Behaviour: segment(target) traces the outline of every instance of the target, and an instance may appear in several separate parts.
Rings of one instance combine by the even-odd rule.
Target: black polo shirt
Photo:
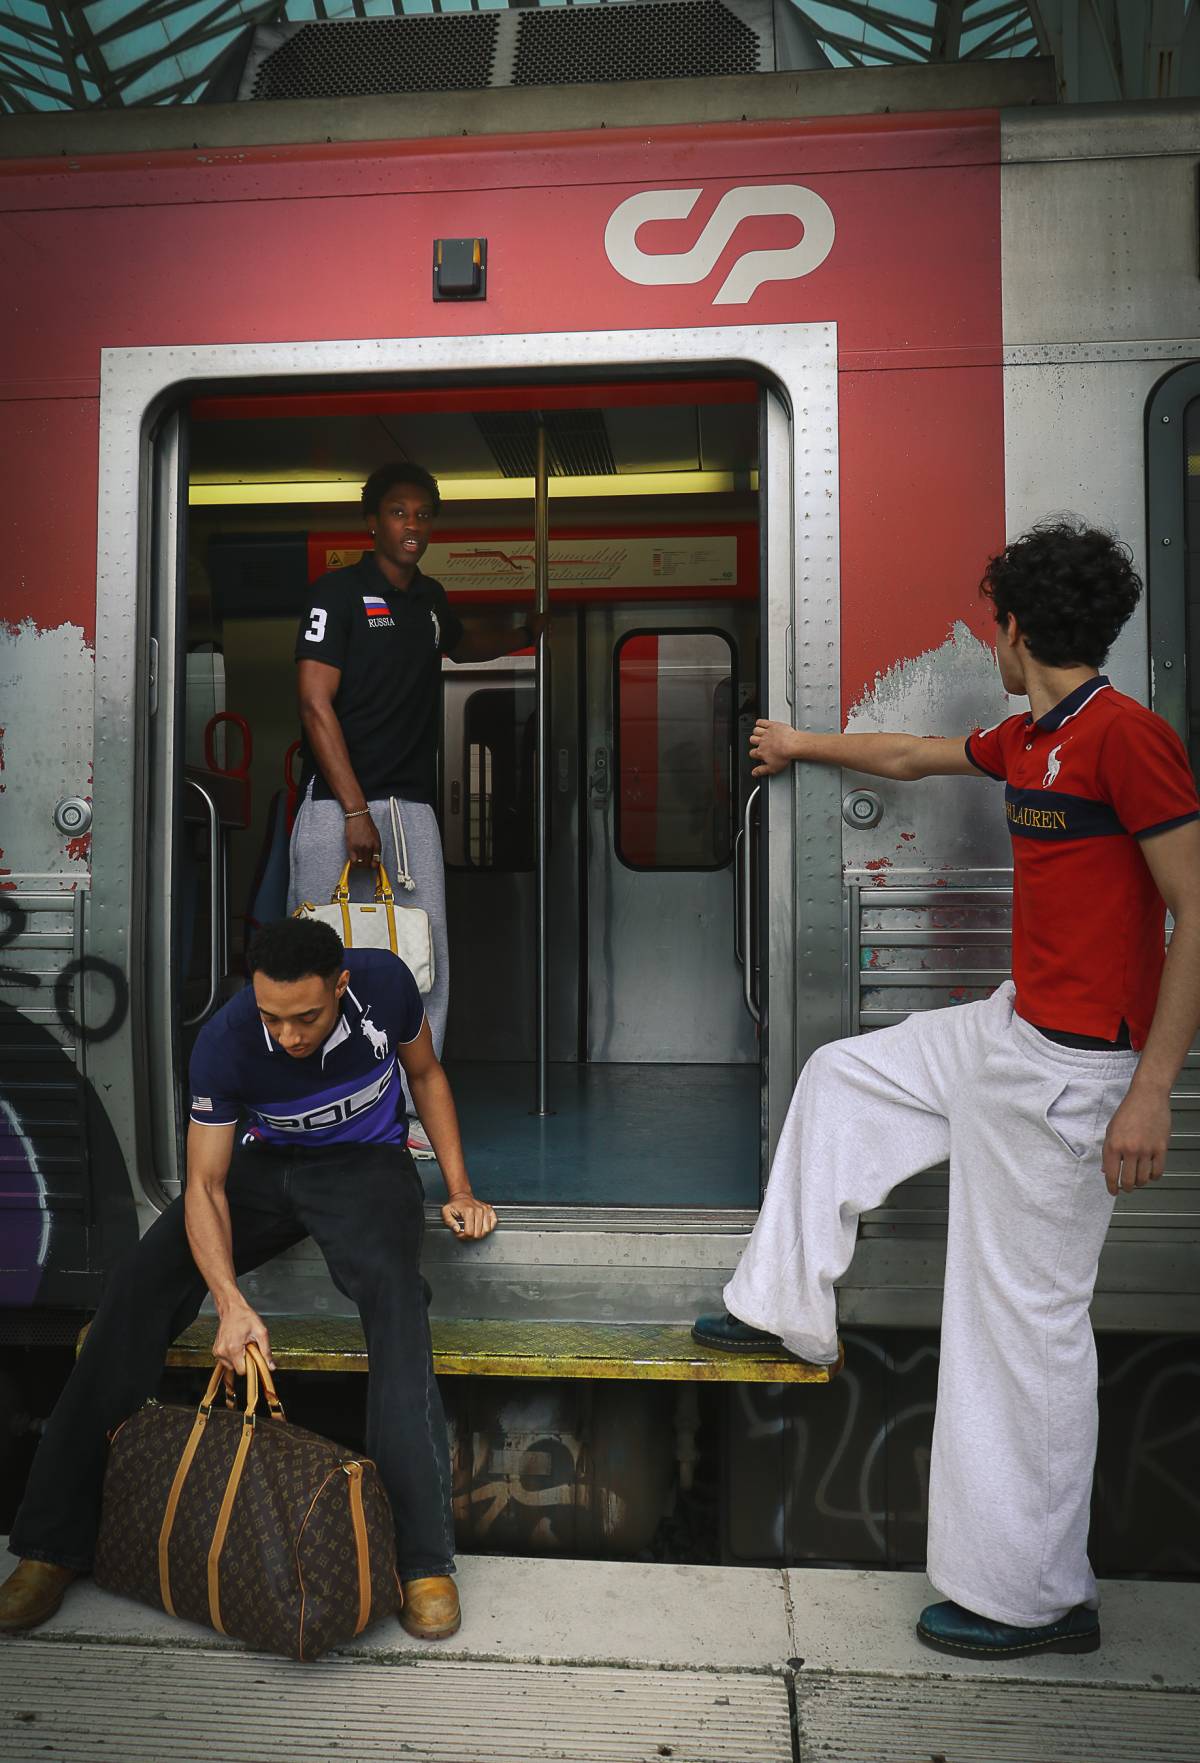
[[[442,584],[417,571],[406,591],[392,588],[379,569],[371,552],[353,566],[327,573],[311,585],[297,636],[295,660],[316,660],[340,669],[341,677],[333,704],[357,779],[368,801],[390,796],[433,804],[435,799],[441,655],[457,647],[463,626],[450,608]],[[317,766],[306,736],[302,736],[303,791],[312,779],[315,799],[331,799],[333,794]]]

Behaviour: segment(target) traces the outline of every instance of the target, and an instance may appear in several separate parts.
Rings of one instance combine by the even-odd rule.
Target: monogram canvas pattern
[[[374,1466],[313,1433],[258,1413],[220,1557],[218,1585],[220,1619],[223,1630],[254,1648],[308,1661],[355,1634],[360,1610],[359,1556],[352,1514],[352,1477],[345,1465],[361,1461],[361,1494],[370,1575],[371,1621],[400,1608],[390,1507]],[[148,1403],[114,1435],[105,1477],[101,1529],[93,1571],[97,1584],[162,1609],[158,1556],[159,1536],[174,1476],[196,1418],[192,1409]],[[243,1427],[242,1412],[213,1407],[180,1495],[169,1543],[170,1591],[177,1615],[211,1626],[207,1560]]]

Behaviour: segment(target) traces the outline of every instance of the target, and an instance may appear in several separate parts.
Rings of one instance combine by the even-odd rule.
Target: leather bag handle
[[[375,888],[374,899],[376,904],[394,904],[394,896],[388,874],[381,858],[375,866]],[[349,860],[344,867],[330,899],[331,904],[344,906],[349,904],[349,880],[351,865]]]
[[[273,1418],[281,1420],[285,1419],[284,1411],[278,1395],[271,1369],[257,1344],[252,1341],[246,1344],[247,1377],[253,1368],[267,1406]],[[248,1402],[248,1411],[252,1411],[253,1404]]]
[[[272,1417],[278,1419],[286,1419],[271,1371],[256,1343],[248,1342],[246,1346],[247,1413],[254,1413],[257,1407],[260,1388]],[[224,1363],[216,1363],[197,1414],[206,1418],[213,1405],[219,1388],[224,1385],[225,1407],[236,1407],[234,1395],[234,1375]]]

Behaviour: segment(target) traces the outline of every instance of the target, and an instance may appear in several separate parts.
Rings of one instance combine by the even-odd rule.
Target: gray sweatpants
[[[397,805],[408,853],[409,872],[417,885],[413,893],[396,891],[398,903],[422,908],[428,914],[434,951],[434,985],[423,1001],[436,1055],[441,1058],[448,1007],[449,971],[443,854],[435,812],[429,804],[398,800]],[[313,800],[310,787],[297,812],[290,843],[289,913],[303,901],[327,903],[346,861],[344,814],[337,800]],[[394,841],[387,798],[368,804],[380,837],[382,858],[394,888],[401,865]],[[372,871],[355,867],[350,872],[351,899],[371,900],[375,889]],[[405,1081],[404,1089],[410,1117],[416,1113]]]
[[[899,1025],[825,1046],[808,1061],[794,1094],[757,1224],[724,1297],[731,1314],[774,1333],[804,1358],[832,1362],[837,1353],[835,1283],[851,1264],[859,1214],[880,1205],[898,1182],[950,1158],[949,1214],[938,1392],[929,1488],[928,1576],[943,1595],[990,1619],[1031,1627],[1056,1620],[1077,1604],[1098,1602],[1086,1546],[1097,1430],[1095,1345],[1088,1312],[1100,1253],[1113,1207],[1099,1164],[1105,1131],[1132,1078],[1136,1053],[1065,1049],[1049,1041],[1014,1014],[1011,981],[985,1001],[914,1015]]]

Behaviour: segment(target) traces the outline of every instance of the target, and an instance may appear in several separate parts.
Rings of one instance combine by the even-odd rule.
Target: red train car
[[[1006,973],[1009,861],[1003,821],[955,779],[899,790],[812,772],[753,789],[744,737],[756,713],[811,726],[955,731],[996,719],[1006,706],[974,584],[1005,533],[1064,507],[1116,526],[1150,576],[1149,606],[1113,656],[1113,677],[1196,740],[1198,665],[1187,462],[1197,451],[1193,108],[1056,111],[1035,69],[864,74],[849,102],[843,75],[779,75],[459,95],[1,121],[0,523],[4,536],[0,1103],[6,1123],[3,1301],[11,1321],[86,1310],[105,1266],[180,1186],[182,1079],[194,1030],[238,982],[244,923],[275,897],[294,711],[291,643],[306,580],[364,544],[353,504],[366,471],[399,451],[438,472],[447,504],[428,567],[468,603],[529,597],[536,429],[549,447],[549,686],[541,717],[529,658],[446,671],[442,791],[454,977],[447,1053],[477,1174],[507,1226],[468,1260],[432,1244],[436,1312],[457,1318],[684,1321],[714,1301],[745,1236],[799,1066],[821,1041],[984,991]],[[1099,1327],[1150,1332],[1197,1326],[1196,1056],[1183,1077],[1171,1175],[1117,1213],[1096,1296]],[[848,1326],[932,1328],[938,1315],[945,1186],[935,1170],[869,1219],[841,1301]],[[337,1312],[320,1264],[300,1252],[255,1279],[256,1302],[273,1312]],[[532,954],[540,876],[548,903],[546,995],[538,998]],[[553,1114],[530,1115],[541,1055]],[[536,815],[535,753],[548,765],[544,825]]]

